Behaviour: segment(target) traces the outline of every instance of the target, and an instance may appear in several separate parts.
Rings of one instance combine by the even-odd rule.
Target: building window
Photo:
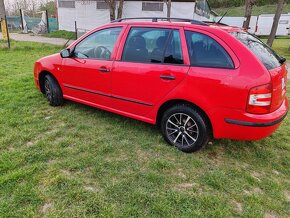
[[[59,8],[75,8],[75,1],[71,1],[59,0],[58,4]]]
[[[98,9],[109,9],[109,6],[106,2],[102,1],[97,1],[96,4],[97,2],[96,7]]]
[[[161,11],[162,13],[163,9],[163,4],[164,6],[163,2],[158,3],[154,2],[142,2],[142,11]]]

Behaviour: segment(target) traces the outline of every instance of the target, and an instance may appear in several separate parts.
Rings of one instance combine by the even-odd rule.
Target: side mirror
[[[71,53],[70,49],[63,49],[60,53],[61,57],[63,58],[67,58],[71,57],[72,54]]]

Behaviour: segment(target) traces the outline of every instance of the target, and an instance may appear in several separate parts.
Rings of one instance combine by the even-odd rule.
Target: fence
[[[7,16],[7,20],[8,26],[9,31],[18,31],[22,29],[21,26],[21,17],[19,16]],[[24,18],[27,24],[27,27],[30,32],[34,27],[36,27],[41,21],[41,17],[33,17],[25,16]],[[49,32],[55,31],[58,30],[58,23],[57,18],[48,18],[49,28]]]

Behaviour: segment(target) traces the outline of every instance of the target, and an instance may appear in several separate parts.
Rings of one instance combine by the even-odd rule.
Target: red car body
[[[241,29],[219,25],[196,25],[184,22],[116,22],[99,27],[86,34],[72,44],[68,48],[72,49],[81,41],[89,35],[100,30],[112,27],[123,27],[111,55],[111,60],[96,60],[73,58],[62,58],[60,54],[55,54],[38,60],[35,65],[34,77],[37,88],[42,91],[41,82],[42,74],[51,74],[59,82],[64,98],[70,100],[112,112],[152,124],[160,122],[160,116],[164,109],[177,102],[188,102],[197,107],[205,113],[210,121],[214,138],[225,138],[243,140],[254,140],[263,138],[268,136],[276,130],[287,113],[288,107],[288,101],[285,95],[286,91],[287,72],[285,64],[269,71],[258,58],[242,43],[231,35],[230,32],[244,32]],[[131,27],[144,27],[176,29],[180,32],[184,64],[178,65],[151,63],[137,63],[121,61],[123,51],[126,39]],[[222,46],[230,56],[234,64],[234,69],[212,68],[191,66],[187,43],[186,44],[185,30],[193,31],[204,34],[212,38]],[[247,111],[250,90],[265,84],[269,84],[271,95],[269,110],[265,113],[252,113]],[[162,76],[175,78],[175,80],[163,80]],[[99,69],[107,70],[110,72],[103,72]]]

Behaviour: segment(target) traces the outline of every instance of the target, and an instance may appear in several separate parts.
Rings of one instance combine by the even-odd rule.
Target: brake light
[[[271,108],[272,94],[272,88],[271,84],[265,84],[267,85],[263,85],[252,88],[249,93],[247,107],[246,109],[248,113],[258,114],[262,114],[269,113]]]

